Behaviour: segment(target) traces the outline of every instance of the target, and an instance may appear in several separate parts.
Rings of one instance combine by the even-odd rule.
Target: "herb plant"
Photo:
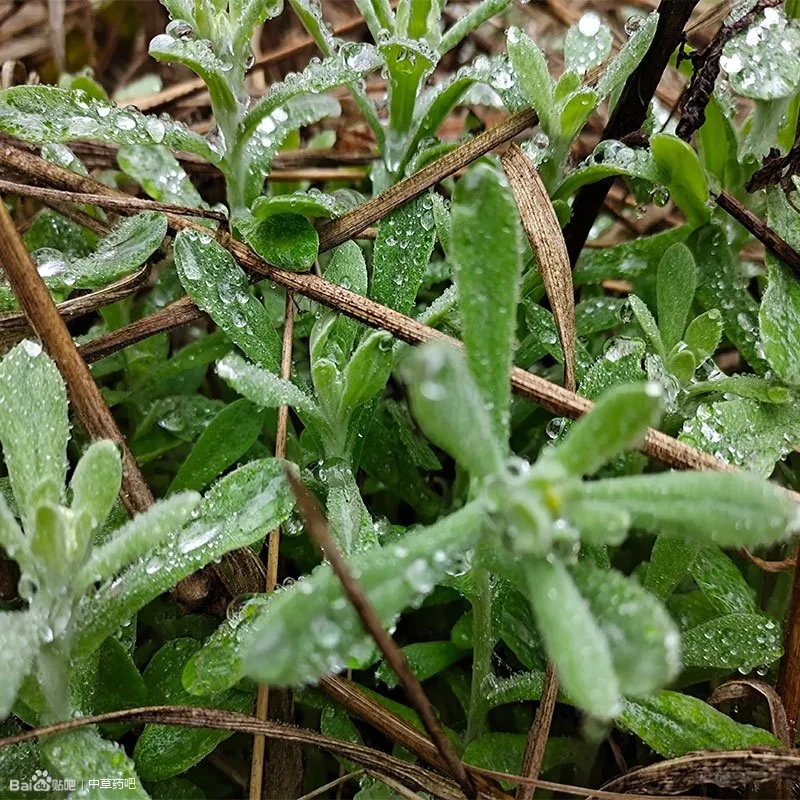
[[[548,738],[540,769],[549,777],[596,788],[619,773],[606,740],[633,766],[704,750],[791,746],[753,705],[716,708],[719,684],[774,678],[781,663],[780,697],[793,724],[795,604],[783,566],[797,528],[800,217],[796,171],[800,72],[800,4],[745,3],[726,17],[708,49],[665,48],[679,3],[629,18],[622,31],[588,8],[559,40],[561,74],[552,76],[553,40],[538,36],[527,10],[504,0],[480,0],[465,10],[444,0],[356,0],[370,43],[344,41],[315,1],[207,0],[161,0],[171,21],[148,45],[151,57],[192,70],[207,90],[210,119],[196,125],[118,105],[90,74],[62,75],[58,85],[21,85],[0,91],[0,131],[40,147],[38,157],[0,146],[0,165],[16,176],[34,162],[38,181],[110,198],[56,196],[54,208],[30,213],[30,203],[9,202],[39,276],[65,315],[93,313],[73,342],[97,360],[91,372],[157,501],[128,518],[117,498],[126,479],[116,445],[87,437],[78,402],[71,429],[67,402],[82,386],[58,370],[52,330],[40,324],[10,271],[0,286],[0,578],[0,656],[3,735],[114,710],[122,714],[0,749],[0,784],[34,775],[81,781],[88,795],[104,796],[93,778],[120,779],[130,797],[239,796],[250,759],[253,703],[270,687],[270,713],[296,727],[270,751],[266,775],[289,775],[296,797],[337,779],[361,800],[444,785],[424,782],[431,757],[412,728],[432,728],[413,689],[415,676],[458,759],[499,773],[529,772],[532,741]],[[481,143],[437,136],[457,107],[502,109],[533,124],[521,149],[541,177],[545,198],[511,180],[508,162],[482,150],[422,186],[426,171]],[[284,148],[314,161],[322,138],[299,132],[339,116],[369,132],[376,149],[364,178],[274,181],[269,172]],[[253,35],[292,12],[322,56],[250,98]],[[678,122],[654,99],[631,130],[596,140],[594,123],[631,116],[631,97],[647,104],[641,72],[659,53],[690,80]],[[307,486],[351,572],[350,585],[304,535],[314,524],[301,494],[296,508],[286,469]],[[569,219],[604,182],[616,179],[629,204],[610,198],[584,248]],[[566,240],[537,242],[529,204],[544,203]],[[114,146],[98,181],[81,158],[85,139]],[[369,636],[364,602],[394,639],[408,666]],[[196,706],[181,716],[130,717],[143,706]],[[496,26],[492,53],[468,58],[487,21]],[[558,683],[553,730],[533,709],[553,688]],[[146,197],[121,212],[117,187],[132,181]],[[415,765],[390,759],[364,716]],[[330,223],[352,223],[347,240],[331,248]],[[289,758],[293,737],[322,746]],[[554,267],[572,297],[550,296]],[[42,341],[23,333],[21,304]],[[199,160],[216,170],[195,181]],[[268,579],[258,558],[267,545]]]

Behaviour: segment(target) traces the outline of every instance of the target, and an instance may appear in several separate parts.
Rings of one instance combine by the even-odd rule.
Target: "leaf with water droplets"
[[[111,578],[121,569],[139,558],[148,551],[159,546],[170,536],[177,534],[202,499],[195,492],[187,492],[157,502],[146,511],[136,516],[112,534],[111,538],[93,551],[88,561],[81,569],[75,581],[76,585],[84,588],[92,583]]]
[[[232,731],[149,724],[144,727],[132,754],[139,774],[145,780],[160,781],[183,772],[196,764],[232,735]],[[148,700],[151,705],[193,705],[202,703],[203,707],[246,713],[251,712],[253,699],[250,693],[233,690],[204,696],[200,702],[183,687],[181,677],[185,665],[200,647],[200,643],[193,639],[180,638],[169,641],[153,656],[143,674],[148,691]]]
[[[620,729],[633,733],[659,754],[667,758],[675,758],[692,751],[717,749],[724,750],[747,749],[754,746],[781,747],[780,741],[766,730],[738,723],[697,698],[672,691],[664,690],[649,698],[625,699],[622,712],[615,721]]]
[[[724,669],[737,669],[745,673],[761,665],[767,665],[777,660],[783,653],[781,626],[771,619],[760,614],[729,614],[706,622],[682,633],[682,660],[685,666]]]
[[[235,21],[235,32],[233,40],[233,53],[238,53],[249,44],[255,29],[265,21],[279,16],[283,10],[283,0],[240,0],[238,13],[231,12],[231,16]]]
[[[728,41],[724,48],[720,64],[727,74],[731,87],[737,94],[759,100],[773,100],[792,96],[800,83],[800,27],[797,20],[787,20],[781,8],[766,8],[763,13],[763,18]]]
[[[675,244],[665,251],[658,268],[657,279],[657,295],[658,327],[666,350],[672,349],[683,337],[689,312],[694,296],[696,285],[696,268],[691,251],[684,244]]]
[[[758,339],[759,305],[746,288],[747,278],[735,263],[728,245],[726,230],[718,225],[708,225],[696,230],[687,243],[694,254],[698,270],[697,299],[706,310],[718,309],[721,315],[726,335],[737,348],[748,363],[757,372],[763,374],[769,367]]]
[[[322,674],[358,664],[371,657],[375,644],[366,632],[356,612],[346,599],[339,581],[327,565],[323,565],[289,589],[281,591],[245,654],[245,668],[249,676],[272,685],[293,685],[315,682]],[[476,544],[485,516],[479,504],[471,503],[432,526],[414,531],[396,543],[382,548],[373,548],[351,559],[351,569],[356,572],[369,602],[385,627],[391,626],[405,608],[416,607],[452,569],[462,554]]]
[[[415,642],[402,648],[404,654],[414,675],[422,682],[442,672],[453,663],[463,657],[464,651],[448,641]],[[376,677],[390,688],[397,688],[398,680],[394,672],[386,662],[382,661],[376,672]]]
[[[530,103],[539,116],[541,126],[547,135],[552,137],[558,133],[555,127],[554,104],[554,82],[550,75],[545,54],[523,30],[512,26],[508,31],[508,54],[518,80]]]
[[[684,421],[678,440],[707,452],[728,463],[758,474],[766,478],[771,474],[777,462],[800,445],[800,415],[792,403],[778,406],[752,399],[735,399],[698,405],[694,416]]]
[[[71,90],[48,86],[15,86],[0,93],[0,129],[25,141],[38,144],[66,142],[81,139],[88,139],[115,144],[162,144],[173,150],[195,153],[212,162],[216,162],[218,157],[203,138],[180,123],[145,115],[131,107],[121,109],[115,105],[94,98],[82,90]]]
[[[715,353],[722,337],[723,325],[722,315],[718,309],[711,309],[699,315],[688,324],[683,336],[683,340],[694,356],[697,364],[701,365]]]
[[[652,550],[644,582],[644,588],[662,601],[667,600],[687,573],[696,558],[699,545],[695,542],[678,537],[662,534],[657,537]]]
[[[703,595],[714,609],[720,614],[756,613],[757,609],[753,591],[736,565],[720,548],[712,545],[701,545],[697,550],[695,557],[689,565],[689,571]]]
[[[399,366],[399,373],[406,385],[414,417],[430,440],[451,454],[461,466],[477,477],[486,477],[500,471],[507,443],[497,441],[484,402],[462,355],[446,345],[439,343],[430,343],[408,353]]]
[[[610,718],[619,711],[620,689],[607,636],[593,614],[590,605],[580,592],[565,566],[555,558],[552,563],[544,559],[534,558],[525,563],[523,571],[526,593],[531,603],[536,621],[543,638],[548,655],[553,662],[560,683],[578,707],[602,719]],[[587,663],[593,665],[590,673],[586,668]]]
[[[615,93],[623,84],[634,70],[641,62],[654,39],[658,24],[659,14],[654,11],[643,19],[625,43],[619,53],[606,67],[596,87],[597,94],[602,99]]]
[[[16,700],[19,687],[32,668],[40,646],[44,639],[44,629],[35,611],[29,610],[0,611],[0,669],[4,678],[0,683],[0,720],[5,719],[9,714]]]
[[[103,739],[94,726],[56,734],[43,738],[39,745],[42,757],[50,773],[65,779],[73,780],[82,787],[81,796],[91,800],[104,800],[108,797],[109,789],[99,787],[99,775],[110,782],[113,787],[118,780],[127,788],[113,790],[118,798],[129,800],[148,800],[149,796],[143,789],[133,763],[120,744]]]
[[[565,38],[564,49],[565,69],[573,71],[580,75],[584,75],[588,71],[605,61],[610,52],[612,44],[612,35],[610,30],[597,13],[591,11],[583,14],[576,24],[570,27]]]
[[[280,339],[265,308],[249,291],[246,275],[227,250],[217,243],[211,235],[185,229],[176,236],[174,247],[175,265],[184,288],[196,304],[209,314],[231,339],[255,363],[275,373],[279,371],[281,346]]]
[[[618,504],[631,514],[634,526],[650,531],[675,535],[731,547],[750,547],[775,543],[789,537],[796,528],[798,511],[796,505],[780,487],[745,473],[710,472],[673,472],[654,475],[629,476],[584,483],[581,496]]]
[[[66,450],[68,438],[67,399],[63,381],[56,366],[42,350],[41,345],[26,339],[5,355],[0,363],[0,441],[11,484],[26,532],[31,535],[36,502],[61,503],[67,467]]]
[[[72,496],[71,508],[78,514],[85,514],[92,530],[104,522],[110,513],[119,492],[122,478],[122,465],[117,445],[108,440],[94,441],[80,459],[71,478],[70,485]]]
[[[379,225],[373,253],[373,267],[370,294],[371,298],[404,314],[408,314],[412,309],[429,263],[435,240],[435,232],[432,211],[432,201],[430,195],[424,195],[407,203],[384,218]]]
[[[58,250],[46,248],[34,251],[32,255],[40,274],[49,288],[58,290],[95,289],[108,285],[141,267],[161,245],[167,230],[167,221],[165,215],[159,212],[144,212],[132,217],[124,218],[112,232],[100,241],[95,251],[82,258],[71,257]]]
[[[73,619],[75,647],[90,652],[140,608],[187,576],[232,550],[249,545],[285,520],[293,507],[293,499],[284,475],[282,463],[274,458],[251,462],[222,478],[206,493],[204,501],[196,510],[196,518],[182,529],[179,534],[138,560],[114,579],[83,599]]]
[[[203,204],[202,198],[183,168],[174,156],[164,146],[130,145],[122,145],[117,152],[117,161],[121,170],[140,185],[145,192],[156,201],[200,208]]]
[[[297,213],[278,213],[254,221],[244,226],[245,238],[254,251],[271,264],[281,269],[299,272],[309,271],[317,258],[319,247],[319,235],[309,220]]]
[[[651,137],[650,144],[655,161],[661,173],[662,181],[668,188],[673,199],[685,215],[689,224],[695,227],[708,222],[710,218],[710,210],[708,206],[709,192],[704,170],[694,149],[684,141],[670,134],[661,133]]]
[[[251,208],[251,212],[255,220],[260,220],[276,214],[298,214],[306,217],[323,218],[330,218],[338,216],[353,208],[354,204],[345,202],[334,194],[327,194],[313,188],[307,191],[299,191],[288,194],[281,194],[268,197],[263,196],[256,199]]]
[[[610,389],[600,397],[592,410],[571,427],[566,437],[554,450],[553,456],[572,476],[592,475],[606,463],[620,453],[635,446],[643,438],[648,427],[655,425],[660,418],[662,410],[662,393],[654,383],[649,383],[628,384]]]
[[[653,349],[659,356],[662,360],[666,360],[666,350],[663,342],[655,319],[646,304],[635,294],[631,294],[628,298],[631,310]]]
[[[217,476],[221,474],[245,454],[259,437],[264,427],[264,416],[252,402],[242,399],[225,406],[203,431],[196,443],[179,468],[169,488],[170,492],[189,489],[198,491],[203,489]]]
[[[349,414],[357,407],[364,404],[383,391],[392,369],[392,349],[394,341],[390,334],[384,331],[373,331],[366,333],[351,357],[344,372],[341,400],[342,411]]]
[[[506,443],[509,434],[510,375],[516,329],[516,313],[519,300],[523,241],[519,215],[505,176],[492,165],[480,163],[471,168],[456,186],[452,205],[453,225],[452,254],[462,322],[462,334],[469,366],[491,419],[496,441]]]
[[[790,385],[800,386],[800,282],[776,256],[767,250],[765,257],[768,274],[768,285],[763,295],[759,316],[760,329],[764,355],[777,376]],[[769,221],[774,230],[795,248],[800,248],[800,216],[789,204],[783,192],[777,188],[769,192]]]

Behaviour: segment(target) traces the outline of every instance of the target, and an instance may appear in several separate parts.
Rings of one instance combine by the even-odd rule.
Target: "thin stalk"
[[[473,659],[471,692],[468,713],[467,742],[472,741],[483,732],[486,722],[486,710],[483,693],[485,679],[491,674],[492,668],[491,660],[494,642],[492,632],[491,593],[491,583],[489,570],[477,566],[473,571],[475,593],[472,601],[473,619]]]
[[[281,361],[281,379],[291,381],[292,359],[292,350],[294,330],[294,297],[292,291],[287,291],[285,301],[285,317]],[[264,736],[254,736],[251,766],[249,796],[250,800],[261,800],[263,785],[266,740]],[[269,533],[268,544],[265,587],[267,592],[273,592],[277,584],[281,527],[279,525]],[[289,416],[289,406],[281,405],[278,410],[275,452],[275,458],[285,459]],[[255,714],[256,718],[263,721],[268,720],[269,706],[269,686],[260,683],[257,692]]]

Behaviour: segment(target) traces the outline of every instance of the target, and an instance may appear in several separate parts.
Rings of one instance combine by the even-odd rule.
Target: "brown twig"
[[[627,81],[602,136],[603,140],[618,139],[640,128],[644,122],[650,101],[675,49],[683,39],[685,26],[699,0],[661,0],[658,8],[659,16],[657,28],[653,42],[642,60]],[[578,192],[573,203],[571,219],[564,232],[571,263],[575,265],[586,240],[614,179],[607,179],[582,187]]]
[[[427,697],[419,681],[412,671],[403,653],[386,631],[358,581],[338,549],[329,531],[327,522],[313,499],[292,469],[287,468],[286,473],[294,494],[307,531],[329,562],[343,589],[365,627],[378,646],[386,661],[395,673],[407,696],[453,777],[468,798],[477,798],[477,787],[443,731],[433,706]]]
[[[285,300],[284,329],[282,341],[281,364],[281,379],[291,381],[294,326],[294,298],[292,292],[287,292]],[[263,736],[254,738],[251,765],[249,796],[251,800],[261,800],[264,771],[264,762],[266,741]],[[272,593],[277,585],[281,527],[278,526],[270,532],[268,539],[265,590]],[[278,407],[275,452],[275,458],[285,460],[289,418],[289,407],[285,404]],[[269,686],[259,683],[256,698],[255,715],[257,719],[267,720],[269,709]]]
[[[0,202],[0,257],[8,280],[34,330],[61,372],[77,416],[91,439],[111,439],[120,446],[122,454],[123,476],[120,494],[122,500],[131,513],[143,511],[152,504],[153,498],[136,461],[78,350],[46,286],[19,235],[4,203]]]

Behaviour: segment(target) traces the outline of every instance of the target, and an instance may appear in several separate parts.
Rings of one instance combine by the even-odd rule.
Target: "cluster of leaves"
[[[208,86],[216,128],[204,137],[174,120],[117,107],[87,75],[63,79],[61,86],[16,87],[0,93],[0,130],[41,145],[44,158],[87,175],[65,143],[85,138],[117,144],[119,171],[152,198],[199,209],[207,206],[175,156],[188,151],[217,165],[225,181],[230,230],[276,267],[304,271],[317,262],[326,280],[462,339],[463,353],[441,343],[411,350],[388,335],[300,299],[291,380],[280,378],[283,299],[273,284],[252,284],[208,221],[181,230],[166,247],[167,218],[150,210],[123,220],[102,239],[54,212],[40,212],[25,240],[54,298],[103,287],[155,261],[158,281],[140,296],[103,309],[90,337],[114,330],[187,293],[214,321],[180,346],[162,334],[102,360],[93,368],[151,485],[166,498],[128,522],[116,500],[123,474],[115,446],[69,433],[66,394],[56,368],[34,341],[23,341],[0,361],[0,439],[6,476],[0,479],[0,547],[20,568],[18,595],[0,615],[0,709],[7,731],[112,709],[169,703],[249,711],[255,683],[309,687],[323,674],[347,669],[374,699],[418,725],[414,713],[391,696],[396,684],[331,570],[306,542],[278,461],[270,457],[279,405],[292,408],[286,456],[323,505],[333,533],[383,624],[396,632],[414,672],[430,686],[454,742],[468,762],[515,772],[549,660],[560,680],[560,702],[631,734],[661,755],[778,742],[768,731],[733,720],[682,689],[718,681],[733,670],[764,674],[781,655],[786,584],[774,588],[723,550],[779,545],[797,529],[796,503],[769,477],[799,442],[800,298],[795,276],[770,252],[763,270],[741,254],[749,238],[714,209],[711,197],[723,189],[763,214],[779,235],[800,250],[797,192],[746,193],[744,185],[770,147],[790,148],[800,108],[797,5],[767,12],[726,46],[722,64],[730,79],[713,94],[696,149],[648,121],[646,146],[605,140],[578,166],[569,161],[577,138],[601,102],[612,106],[656,35],[657,14],[631,19],[628,40],[611,59],[612,34],[596,13],[586,13],[565,37],[563,75],[552,78],[544,51],[518,26],[507,30],[507,55],[478,58],[439,83],[427,85],[441,59],[487,19],[508,9],[508,0],[482,0],[445,31],[443,0],[357,1],[375,45],[340,42],[326,25],[316,0],[289,0],[323,55],[252,103],[244,90],[253,28],[283,10],[272,0],[162,0],[173,20],[149,47],[153,57],[189,66]],[[509,394],[512,363],[559,381],[565,356],[507,179],[493,158],[481,159],[443,195],[427,192],[384,217],[372,246],[348,242],[323,255],[312,219],[339,217],[364,199],[353,189],[320,190],[301,183],[280,194],[264,184],[272,159],[300,128],[341,112],[328,89],[348,86],[380,146],[370,188],[376,194],[454,146],[433,138],[452,108],[465,100],[535,108],[540,126],[526,147],[564,224],[572,196],[584,185],[619,175],[641,203],[675,204],[687,221],[676,228],[583,254],[575,272],[578,393],[597,403],[579,422],[556,419]],[[156,798],[198,790],[182,776],[223,743],[229,733],[146,725],[126,754],[128,728],[86,729],[0,752],[0,777],[45,769],[64,778],[139,777]],[[232,598],[221,622],[210,603],[191,612],[163,592],[235,548],[261,549],[266,533],[280,524],[285,570],[298,579],[274,592]],[[708,473],[660,472],[633,451],[655,426],[744,470]],[[307,722],[336,737],[360,742],[363,732],[340,707],[306,687],[297,695]],[[597,744],[575,735],[549,740],[545,769],[575,769],[588,782]],[[380,68],[387,81],[386,115],[367,96],[362,78]],[[735,374],[722,374],[713,359],[723,348],[739,354]],[[791,455],[776,475],[790,488],[799,482]],[[740,126],[731,92],[755,102]],[[629,282],[625,298],[606,293],[604,280]],[[323,784],[325,764],[308,764],[309,785]],[[0,284],[2,308],[15,306],[13,293]],[[777,57],[756,58],[753,40]]]

